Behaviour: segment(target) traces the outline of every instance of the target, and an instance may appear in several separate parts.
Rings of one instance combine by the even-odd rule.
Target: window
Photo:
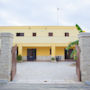
[[[65,37],[69,37],[69,33],[65,33]]]
[[[36,36],[36,33],[33,33],[32,36]]]
[[[50,32],[49,31],[48,36],[53,36],[53,34],[54,33]]]
[[[16,33],[16,36],[24,36],[24,33]]]

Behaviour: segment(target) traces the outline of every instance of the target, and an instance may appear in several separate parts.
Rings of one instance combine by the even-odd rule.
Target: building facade
[[[0,33],[4,32],[8,32],[13,34],[14,36],[14,38],[13,45],[17,44],[18,48],[17,52],[19,56],[20,55],[21,55],[23,60],[31,60],[29,61],[36,60],[51,60],[52,57],[54,57],[58,56],[62,59],[60,60],[70,59],[70,54],[75,47],[72,47],[72,48],[69,52],[68,54],[66,48],[67,47],[69,43],[78,39],[77,35],[78,35],[79,32],[78,31],[76,27],[74,26],[9,26],[3,27],[5,26],[1,27],[0,28]]]

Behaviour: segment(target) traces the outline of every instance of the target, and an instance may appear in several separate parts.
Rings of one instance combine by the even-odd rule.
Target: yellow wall
[[[50,48],[48,47],[41,47],[37,48],[37,56],[50,56]]]
[[[27,48],[23,48],[22,56],[27,56]]]
[[[37,56],[48,56],[50,53],[50,46],[52,49],[52,56],[59,55],[64,55],[64,47],[67,47],[69,43],[78,39],[77,35],[78,35],[79,32],[78,31],[75,26],[14,26],[16,27],[11,26],[11,27],[9,26],[7,27],[0,27],[0,33],[5,32],[12,33],[14,36],[13,44],[15,44],[13,45],[17,44],[19,48],[19,54],[25,56],[27,56],[27,49],[29,47],[38,49],[37,50]],[[24,33],[24,36],[22,37],[18,37],[17,38],[16,33]],[[49,37],[48,34],[50,32],[54,33],[53,34],[53,37]],[[34,32],[37,33],[37,36],[35,37],[32,36],[33,31]],[[65,37],[65,32],[68,32],[69,33],[69,37]],[[25,48],[26,46],[27,48]]]
[[[19,43],[69,43],[73,41],[78,39],[77,34],[79,33],[75,26],[25,26],[27,27],[23,26],[21,27],[17,26],[15,27],[0,27],[0,33],[3,32],[8,32],[13,34],[14,36],[14,43],[18,44]],[[16,37],[16,33],[20,33],[18,32],[24,33],[25,36],[23,37]],[[64,34],[65,32],[69,32],[70,36],[69,37],[65,37]],[[49,37],[48,34],[49,32],[53,32],[53,37]],[[32,36],[32,33],[35,32],[37,33],[37,36],[35,37]]]
[[[36,49],[36,55],[39,56],[50,56],[50,47],[23,47],[22,57],[23,56],[27,56],[27,49],[32,48],[32,49]],[[56,47],[55,50],[56,48],[55,52],[56,51],[55,55],[58,56],[59,55],[64,56],[64,49],[66,48],[62,47]]]
[[[64,52],[65,48],[63,47],[56,47],[56,56],[60,55],[64,56]]]
[[[22,57],[23,56],[27,56],[27,49],[31,49],[30,48],[32,49],[36,49],[36,55],[39,56],[50,56],[50,47],[23,47]]]

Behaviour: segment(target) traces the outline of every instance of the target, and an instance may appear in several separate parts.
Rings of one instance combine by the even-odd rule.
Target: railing
[[[81,81],[81,77],[80,64],[80,49],[78,45],[76,45],[77,54],[76,67],[76,73],[78,77],[78,80]]]

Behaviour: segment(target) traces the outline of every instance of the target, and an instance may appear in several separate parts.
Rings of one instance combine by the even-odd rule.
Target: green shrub
[[[77,50],[75,50],[77,49],[73,50],[70,56],[72,58],[75,60],[77,60]]]
[[[20,55],[17,56],[17,61],[21,61],[22,60],[22,56]]]
[[[56,59],[53,57],[50,59],[53,61]]]

